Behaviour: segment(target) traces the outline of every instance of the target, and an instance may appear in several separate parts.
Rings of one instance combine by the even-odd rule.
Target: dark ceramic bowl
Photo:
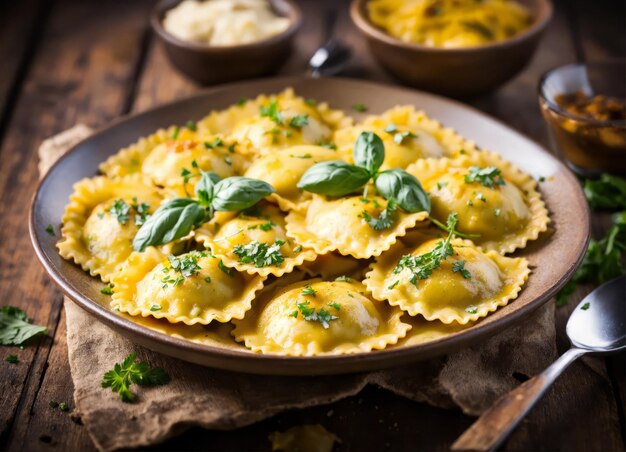
[[[505,125],[465,105],[427,93],[362,81],[324,77],[320,78],[290,77],[244,82],[212,89],[155,109],[122,119],[77,144],[52,167],[41,182],[32,203],[30,221],[30,234],[38,258],[57,285],[76,303],[97,319],[134,342],[156,351],[198,364],[241,372],[284,375],[308,375],[335,374],[368,371],[397,366],[451,352],[481,341],[499,331],[515,325],[551,298],[567,282],[579,265],[586,250],[589,237],[588,207],[580,185],[572,173],[540,146]],[[389,348],[381,351],[343,355],[307,357],[253,354],[241,345],[230,347],[198,344],[185,339],[166,335],[121,315],[109,306],[110,298],[100,292],[104,285],[72,263],[61,258],[55,246],[58,239],[45,232],[50,223],[58,230],[68,198],[72,192],[72,185],[83,177],[90,177],[97,173],[99,164],[119,149],[159,128],[201,118],[211,110],[227,108],[242,97],[252,98],[262,93],[276,93],[290,86],[302,97],[329,102],[334,107],[353,115],[352,106],[367,97],[368,112],[380,113],[396,105],[408,104],[417,105],[432,116],[484,148],[500,152],[502,156],[536,178],[544,177],[550,181],[540,185],[540,190],[550,211],[552,231],[514,255],[527,258],[533,271],[519,297],[493,314],[465,329],[422,344]]]
[[[281,34],[253,43],[231,46],[212,46],[184,41],[168,33],[162,26],[162,21],[167,11],[179,4],[182,0],[161,0],[155,6],[151,15],[151,25],[159,40],[164,46],[171,63],[186,76],[202,84],[206,85],[257,77],[269,74],[277,70],[288,57],[291,51],[294,38],[301,25],[302,19],[301,11],[294,0],[271,0],[271,7],[277,15],[287,17],[290,21],[290,26]]]
[[[388,34],[370,21],[367,9],[367,0],[353,0],[350,11],[353,22],[365,37],[371,52],[381,65],[407,84],[434,92],[456,97],[468,97],[490,91],[507,81],[522,70],[531,58],[552,15],[552,6],[549,0],[517,0],[527,7],[531,14],[533,22],[528,29],[509,39],[475,47],[459,48],[448,48],[430,47],[403,41]]]

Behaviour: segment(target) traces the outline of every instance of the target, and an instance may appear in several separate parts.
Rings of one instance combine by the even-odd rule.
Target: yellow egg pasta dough
[[[404,337],[411,327],[400,320],[403,312],[386,304],[369,298],[363,285],[355,281],[324,281],[319,278],[302,281],[273,292],[267,292],[255,302],[254,313],[240,321],[235,321],[234,337],[253,351],[257,352],[299,356],[311,356],[323,354],[332,354],[355,353],[382,349]]]
[[[547,209],[537,189],[537,183],[529,176],[491,152],[482,151],[472,155],[462,156],[454,160],[443,159],[439,160],[428,159],[420,161],[410,167],[406,170],[419,179],[423,186],[430,194],[432,206],[431,217],[443,222],[453,211],[458,214],[458,230],[464,233],[476,235],[471,239],[483,248],[508,253],[520,248],[524,248],[529,240],[536,240],[541,232],[545,232],[550,222]]]
[[[166,319],[173,323],[181,322],[188,325],[207,324],[213,321],[226,322],[234,318],[242,318],[251,307],[256,292],[262,288],[265,278],[257,275],[249,275],[223,266],[221,260],[206,251],[193,251],[179,256],[167,255],[151,247],[141,253],[135,252],[112,278],[113,290],[111,307],[134,316],[151,316],[158,319]]]

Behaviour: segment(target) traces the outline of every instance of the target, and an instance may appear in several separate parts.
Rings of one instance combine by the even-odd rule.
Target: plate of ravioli
[[[419,91],[348,79],[289,77],[225,85],[119,121],[77,144],[52,167],[38,188],[31,208],[30,231],[36,254],[51,277],[74,302],[119,333],[148,348],[195,363],[234,371],[286,375],[336,374],[385,368],[443,354],[474,344],[517,323],[551,298],[567,281],[581,262],[589,237],[588,208],[576,178],[543,148],[505,125],[463,104]]]

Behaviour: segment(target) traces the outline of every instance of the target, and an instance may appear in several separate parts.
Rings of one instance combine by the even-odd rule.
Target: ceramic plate
[[[520,321],[551,298],[567,281],[581,262],[589,237],[588,207],[578,181],[561,163],[540,146],[502,123],[460,103],[422,92],[368,82],[336,78],[311,79],[290,77],[247,82],[218,87],[149,111],[122,119],[78,144],[55,164],[41,183],[32,202],[30,224],[30,234],[37,256],[51,277],[70,298],[97,319],[136,343],[158,352],[203,365],[230,370],[266,374],[297,375],[333,374],[380,369],[443,354],[484,340],[489,336]],[[308,357],[287,357],[255,354],[242,349],[203,345],[163,334],[131,321],[108,308],[109,297],[100,293],[103,284],[60,256],[54,246],[58,238],[45,233],[46,226],[52,223],[57,231],[74,182],[95,175],[101,162],[119,149],[160,128],[201,118],[211,110],[225,108],[243,97],[254,97],[261,93],[277,93],[289,85],[301,96],[329,102],[333,108],[340,108],[358,119],[362,114],[355,113],[350,107],[356,103],[367,103],[369,113],[379,113],[398,104],[412,104],[479,145],[483,149],[496,151],[535,178],[546,177],[540,189],[550,212],[552,221],[550,230],[520,253],[530,261],[532,273],[519,298],[470,328],[424,344],[351,355]]]

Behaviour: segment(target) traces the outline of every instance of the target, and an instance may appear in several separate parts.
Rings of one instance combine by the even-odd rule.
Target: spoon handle
[[[475,423],[458,438],[452,446],[451,450],[491,451],[501,444],[529,411],[548,388],[565,369],[576,359],[588,351],[574,347],[565,353],[542,373],[530,379],[508,393],[502,396],[485,412],[479,418]]]

